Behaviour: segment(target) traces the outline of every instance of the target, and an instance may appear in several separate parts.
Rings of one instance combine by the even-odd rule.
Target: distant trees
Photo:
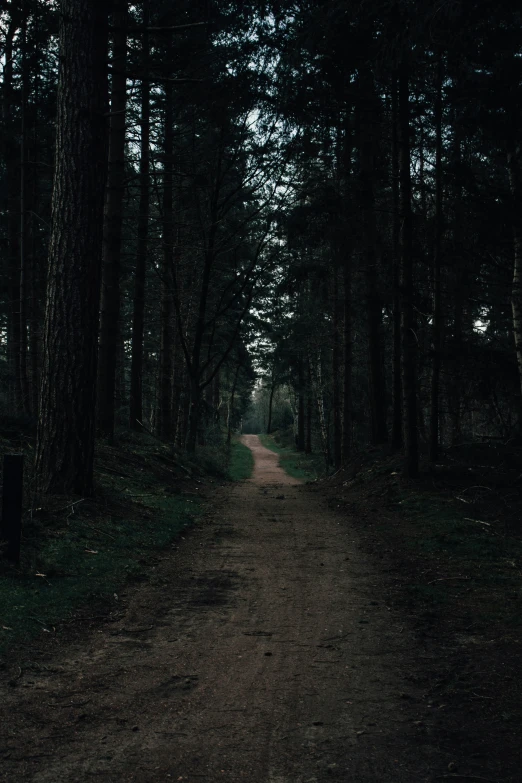
[[[299,340],[309,367],[305,390],[297,368],[289,381],[297,398],[315,397],[312,414],[313,446],[324,451],[333,465],[339,465],[339,429],[342,433],[341,461],[348,462],[356,448],[388,441],[392,449],[405,448],[405,473],[416,477],[421,455],[437,460],[440,448],[479,437],[507,437],[516,432],[520,399],[516,368],[522,342],[520,295],[520,88],[521,14],[502,2],[491,19],[483,7],[413,5],[339,2],[288,8],[287,25],[280,21],[280,104],[303,141],[294,169],[295,201],[286,211],[286,241],[289,261],[279,290],[294,285],[296,265],[303,269],[301,300],[311,320]],[[291,331],[303,322],[303,309],[290,304],[287,345],[292,345]],[[300,222],[297,246],[293,225],[304,208],[308,218]],[[296,430],[307,414],[298,404]],[[313,296],[307,301],[305,278],[312,281]],[[320,354],[311,349],[320,340]]]

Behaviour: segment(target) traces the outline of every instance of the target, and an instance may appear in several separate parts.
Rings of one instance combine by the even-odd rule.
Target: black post
[[[22,514],[23,480],[23,454],[4,454],[3,481],[2,516],[0,531],[0,538],[7,542],[6,550],[6,557],[11,561],[18,563],[20,558],[21,528]]]

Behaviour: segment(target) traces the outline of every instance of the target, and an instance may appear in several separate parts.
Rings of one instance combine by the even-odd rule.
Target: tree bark
[[[232,425],[232,421],[234,413],[234,408],[235,396],[237,385],[239,375],[241,367],[241,362],[238,362],[234,375],[233,385],[232,386],[228,408],[227,425],[227,445],[230,446],[231,441]]]
[[[305,393],[304,370],[304,361],[302,353],[300,350],[298,360],[298,390],[297,413],[297,429],[296,446],[298,450],[305,451]]]
[[[49,268],[44,335],[42,377],[36,459],[36,469],[39,488],[45,492],[91,494],[93,490],[97,347],[101,265],[104,190],[106,181],[107,45],[107,12],[104,5],[94,0],[62,0],[59,31],[60,65],[57,101],[57,134],[49,258]]]
[[[32,144],[28,152],[31,158],[30,165],[27,172],[30,185],[29,196],[29,205],[32,212],[28,229],[30,265],[28,272],[29,319],[29,366],[30,388],[30,407],[32,416],[37,418],[38,406],[41,348],[42,316],[42,301],[44,297],[44,276],[45,272],[36,255],[37,245],[37,234],[35,217],[40,211],[39,162],[40,140],[39,115],[38,110],[40,103],[40,51],[36,36],[34,40],[32,74],[34,80],[33,93],[33,103],[31,115],[32,129]],[[38,30],[39,19],[38,15],[39,11],[38,6],[34,9],[33,26]]]
[[[321,349],[319,348],[317,354],[315,369],[315,373],[312,374],[314,393],[317,409],[320,428],[322,450],[325,461],[326,469],[331,465],[330,452],[329,435],[325,412],[322,375],[322,362]]]
[[[212,268],[214,263],[215,241],[217,229],[217,205],[218,185],[216,185],[216,192],[213,197],[213,204],[211,210],[211,223],[209,231],[208,243],[205,254],[194,336],[194,340],[191,354],[189,371],[190,379],[190,407],[186,448],[189,453],[195,453],[201,409],[201,354],[203,346],[203,342]],[[216,180],[218,184],[221,172],[218,165]]]
[[[159,405],[158,413],[159,419],[159,436],[166,440],[171,440],[173,436],[172,427],[173,363],[173,278],[173,243],[174,239],[173,226],[173,86],[168,82],[165,87],[163,188],[162,205],[163,216],[162,229],[163,256],[162,261],[162,287],[160,320],[161,324],[160,356]]]
[[[412,195],[411,176],[409,82],[409,70],[407,62],[404,58],[399,67],[398,104],[400,139],[399,167],[400,173],[401,227],[400,238],[401,276],[401,325],[403,421],[405,452],[405,472],[408,478],[415,478],[418,474],[419,457],[418,450],[417,399],[417,338],[415,330],[413,299],[414,292],[413,283],[412,209],[411,202]]]
[[[116,373],[118,353],[120,302],[120,281],[123,204],[125,168],[125,133],[127,34],[127,0],[117,0],[112,16],[114,31],[113,45],[109,143],[108,175],[104,216],[100,330],[98,366],[98,427],[101,433],[112,440],[114,432]]]
[[[344,228],[343,232],[345,239],[343,250],[343,361],[344,368],[343,377],[343,409],[342,432],[342,462],[345,466],[350,459],[352,446],[353,411],[352,389],[353,353],[352,302],[352,240],[349,234],[350,218],[348,183],[351,175],[353,146],[352,131],[350,125],[350,110],[347,105],[346,112],[344,148],[344,177],[345,183],[343,196]]]
[[[522,391],[522,232],[520,218],[520,210],[522,203],[522,195],[520,165],[521,149],[515,147],[508,152],[508,159],[507,157],[512,203],[513,247],[514,255],[513,262],[513,274],[511,294],[511,301],[515,347],[520,386]],[[522,413],[519,413],[519,422],[522,418]]]
[[[394,452],[399,450],[403,447],[401,356],[401,313],[400,290],[400,190],[399,159],[398,89],[397,72],[393,71],[391,92],[392,112],[391,185],[392,199],[392,267],[393,289],[393,345],[392,368],[392,417],[391,448]]]
[[[268,411],[268,420],[266,430],[266,434],[271,434],[272,426],[272,422],[273,400],[276,386],[275,377],[274,371],[272,369],[269,400]]]
[[[134,430],[142,430],[143,422],[143,349],[146,279],[146,264],[148,253],[148,228],[150,204],[149,179],[150,171],[150,84],[148,78],[149,56],[149,37],[147,29],[149,22],[149,0],[144,0],[143,13],[143,48],[142,53],[144,77],[141,86],[141,133],[139,183],[140,187],[136,265],[134,277],[133,312],[131,346],[130,409],[130,427]]]
[[[333,453],[334,465],[336,469],[341,466],[342,456],[342,427],[341,404],[341,390],[340,386],[341,382],[340,363],[341,354],[340,333],[340,327],[339,276],[339,271],[336,265],[333,271],[332,331],[333,329],[332,368],[333,442]]]
[[[8,289],[7,342],[8,377],[8,396],[10,409],[15,413],[20,412],[22,404],[22,392],[20,382],[20,267],[19,227],[20,198],[19,187],[20,183],[17,159],[18,154],[13,125],[13,81],[14,39],[20,23],[20,11],[11,4],[10,11],[11,15],[5,41],[4,57],[5,63],[3,73],[2,115],[4,128],[3,153],[6,168],[5,175],[7,190],[5,202],[5,210],[7,214],[6,265],[5,273]]]
[[[443,181],[442,158],[442,98],[443,66],[441,54],[439,57],[437,67],[437,77],[435,105],[435,227],[433,269],[433,352],[431,386],[430,437],[430,459],[433,463],[438,459],[439,445],[439,425],[440,411],[439,407],[442,342],[442,332],[441,263],[443,231],[443,192],[442,187]]]
[[[29,80],[29,63],[27,51],[27,29],[28,13],[25,1],[22,6],[22,26],[21,33],[22,63],[21,108],[20,161],[20,235],[19,246],[20,256],[19,279],[19,325],[20,339],[19,343],[20,355],[19,363],[21,402],[21,407],[25,414],[31,414],[31,400],[28,375],[28,309],[30,270],[28,204],[28,106]]]
[[[312,417],[313,405],[312,382],[311,365],[310,358],[307,359],[307,386],[306,409],[306,421],[305,444],[305,454],[312,454]]]
[[[382,337],[382,302],[378,287],[377,225],[376,221],[374,184],[375,178],[376,126],[378,121],[377,104],[373,75],[368,67],[364,67],[360,77],[359,146],[360,154],[360,173],[359,178],[364,246],[365,277],[366,283],[368,346],[369,390],[372,432],[372,440],[374,444],[385,443],[388,438],[386,418],[386,401]]]
[[[462,132],[456,107],[453,122],[454,127],[453,150],[453,162],[455,182],[453,196],[453,262],[455,290],[454,294],[453,319],[453,339],[451,369],[448,394],[448,404],[451,429],[450,437],[452,445],[460,443],[462,439],[461,428],[461,389],[463,349],[464,344],[463,333],[465,302],[465,296],[467,289],[467,275],[466,262],[463,250],[463,216],[462,197],[463,193],[462,178]]]

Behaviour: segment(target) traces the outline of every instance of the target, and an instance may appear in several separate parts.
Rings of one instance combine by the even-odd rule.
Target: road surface
[[[348,521],[328,509],[324,500],[278,468],[277,455],[262,447],[256,435],[242,437],[256,457],[253,478],[224,489],[207,521],[198,526],[171,552],[165,554],[151,582],[127,589],[120,620],[94,628],[87,637],[69,642],[26,672],[15,687],[4,691],[0,780],[45,783],[99,781],[148,783],[156,781],[282,783],[321,783],[333,780],[355,783],[419,783],[436,780],[433,763],[441,770],[437,748],[431,747],[422,719],[426,709],[414,673],[420,661],[411,631],[384,604],[385,579],[375,562],[368,562]]]

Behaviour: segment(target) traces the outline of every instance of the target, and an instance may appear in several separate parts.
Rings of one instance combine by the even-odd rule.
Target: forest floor
[[[391,500],[391,466],[374,476],[340,474],[325,482],[306,485],[282,472],[276,454],[263,447],[256,436],[243,436],[257,460],[251,480],[201,491],[206,497],[204,517],[155,560],[152,578],[126,587],[114,606],[89,623],[72,624],[50,640],[33,642],[0,672],[0,780],[45,783],[91,780],[146,783],[160,781],[248,781],[252,783],[322,783],[333,779],[354,783],[431,783],[442,780],[520,783],[520,627],[510,622],[521,579],[517,549],[481,544],[484,581],[472,579],[472,561],[462,557],[461,541],[450,539],[440,512],[427,534],[418,519],[432,519],[423,499],[405,487]],[[502,598],[503,613],[491,614],[493,595]],[[484,534],[489,528],[476,521],[466,523]],[[459,557],[446,557],[449,540]],[[481,596],[488,610],[481,614]],[[510,583],[502,579],[509,568]]]

